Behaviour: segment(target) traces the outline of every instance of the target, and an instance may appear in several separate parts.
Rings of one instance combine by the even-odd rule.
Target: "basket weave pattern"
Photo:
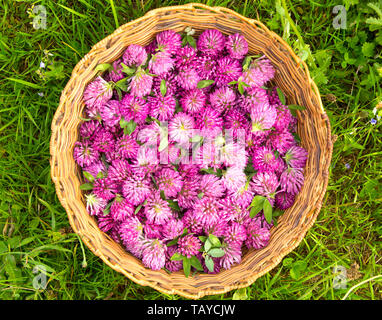
[[[159,291],[170,294],[178,294],[184,297],[195,299],[208,295],[222,293],[249,285],[276,266],[284,256],[296,248],[317,218],[328,183],[328,173],[332,152],[332,144],[329,120],[323,108],[318,89],[310,77],[307,66],[278,35],[270,31],[259,21],[248,19],[226,8],[205,6],[200,4],[187,4],[189,5],[162,8],[148,12],[145,16],[124,25],[94,46],[75,67],[71,77],[62,93],[59,105],[52,122],[52,134],[50,146],[51,160],[51,175],[56,187],[58,198],[68,214],[69,221],[74,231],[79,234],[87,246],[109,266],[140,285],[152,287]],[[250,54],[262,53],[270,59],[276,70],[274,82],[286,95],[288,104],[298,104],[307,108],[298,112],[298,132],[302,145],[309,153],[305,171],[305,183],[294,204],[279,218],[277,227],[271,228],[271,236],[268,246],[259,250],[250,250],[244,255],[241,263],[216,275],[206,274],[198,274],[186,278],[182,272],[168,273],[163,270],[154,271],[144,267],[141,261],[130,254],[119,244],[98,228],[96,220],[86,212],[84,197],[79,187],[83,182],[80,171],[73,158],[74,143],[78,140],[80,120],[84,110],[83,93],[86,85],[94,79],[97,65],[103,63],[111,63],[120,57],[129,44],[148,45],[158,32],[169,29],[181,32],[188,26],[194,28],[199,35],[202,30],[215,28],[226,34],[240,33],[247,39]]]

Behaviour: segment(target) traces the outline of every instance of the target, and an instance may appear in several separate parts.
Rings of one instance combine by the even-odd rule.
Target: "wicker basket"
[[[182,6],[165,7],[148,12],[145,16],[124,25],[95,45],[74,68],[72,75],[61,96],[60,103],[52,123],[52,134],[50,147],[51,159],[51,173],[59,199],[66,211],[73,230],[80,235],[87,246],[109,266],[140,285],[149,286],[166,294],[178,294],[184,297],[195,299],[208,295],[224,293],[237,288],[246,287],[276,266],[284,256],[296,248],[316,219],[327,187],[328,173],[332,152],[332,144],[329,120],[323,108],[318,89],[310,77],[307,66],[278,35],[270,31],[259,21],[248,19],[228,9],[197,4],[190,4]],[[182,272],[168,273],[163,270],[153,271],[143,266],[142,262],[130,254],[119,244],[98,228],[96,220],[87,213],[84,202],[84,197],[80,189],[82,181],[80,171],[73,158],[73,147],[78,138],[78,131],[84,107],[82,96],[86,85],[95,77],[97,64],[110,63],[120,57],[128,45],[134,43],[146,46],[154,37],[156,33],[168,29],[172,29],[178,32],[183,31],[186,26],[190,26],[200,33],[203,29],[217,28],[224,34],[241,33],[248,41],[250,54],[263,53],[268,57],[276,68],[275,83],[285,93],[289,104],[297,104],[307,107],[304,111],[298,112],[298,133],[302,142],[302,146],[308,150],[309,154],[305,171],[305,183],[293,206],[282,215],[277,226],[271,229],[271,236],[268,246],[259,250],[250,250],[244,255],[241,263],[216,275],[206,274],[198,274],[186,278]]]

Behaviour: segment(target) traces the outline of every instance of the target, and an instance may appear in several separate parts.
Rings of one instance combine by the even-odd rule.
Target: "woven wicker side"
[[[122,26],[95,46],[76,66],[62,94],[59,106],[52,122],[51,155],[51,173],[59,199],[66,211],[73,230],[79,234],[87,246],[109,266],[139,284],[152,287],[164,293],[176,294],[195,299],[206,295],[222,293],[238,288],[247,286],[276,266],[282,258],[298,245],[314,222],[319,212],[328,181],[328,169],[330,164],[332,149],[329,121],[324,111],[317,87],[311,79],[307,67],[284,41],[258,21],[246,18],[228,9],[195,4],[164,8],[151,11],[143,17]],[[249,44],[250,54],[263,53],[271,60],[277,70],[274,81],[285,93],[289,103],[302,105],[307,108],[298,114],[298,133],[309,154],[305,171],[305,183],[292,208],[288,209],[279,220],[278,226],[272,228],[269,245],[261,250],[249,250],[239,265],[215,275],[200,274],[187,278],[180,272],[169,274],[164,271],[153,271],[144,267],[142,263],[98,228],[95,219],[87,214],[82,193],[79,187],[82,182],[79,170],[73,159],[73,147],[78,138],[78,131],[84,106],[82,98],[85,87],[96,75],[95,68],[99,63],[109,63],[120,57],[128,45],[134,43],[146,45],[154,38],[156,33],[168,29],[183,31],[188,25],[200,32],[205,29],[216,28],[225,34],[240,33],[245,36]]]

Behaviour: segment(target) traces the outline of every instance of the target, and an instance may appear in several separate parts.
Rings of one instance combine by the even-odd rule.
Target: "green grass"
[[[155,7],[187,3],[191,1],[125,0],[38,1],[35,5],[44,5],[47,10],[47,29],[34,30],[28,11],[34,1],[1,1],[0,69],[0,299],[177,299],[181,297],[162,294],[148,287],[139,286],[108,267],[85,246],[71,230],[65,211],[58,201],[50,176],[49,157],[50,126],[62,90],[70,77],[71,70],[93,45],[115,30],[116,27],[141,16]],[[334,148],[329,185],[318,219],[299,246],[276,267],[246,289],[248,299],[343,299],[349,290],[348,299],[381,299],[382,295],[381,262],[381,217],[382,209],[381,120],[372,126],[373,109],[382,98],[381,81],[381,45],[382,31],[370,29],[365,19],[372,17],[378,18],[378,14],[360,0],[347,0],[347,29],[336,30],[333,26],[332,8],[343,1],[326,0],[306,1],[289,0],[275,1],[238,1],[200,1],[209,5],[226,6],[250,18],[258,18],[285,39],[306,60],[319,87],[324,105],[332,123],[332,132],[337,138]],[[333,268],[337,264],[349,269],[347,288],[333,289]],[[37,265],[46,267],[48,284],[45,290],[34,290],[33,281],[38,273],[32,273]],[[40,62],[47,58],[54,64],[44,78],[38,73]],[[233,299],[234,290],[224,295],[210,296],[203,299]],[[44,50],[54,55],[49,57]]]

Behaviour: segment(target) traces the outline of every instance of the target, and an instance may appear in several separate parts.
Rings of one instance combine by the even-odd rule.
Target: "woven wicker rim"
[[[329,120],[324,110],[317,86],[311,78],[307,66],[279,36],[272,32],[259,21],[246,18],[229,9],[192,3],[187,5],[167,7],[153,10],[142,17],[123,25],[110,35],[95,45],[74,68],[71,77],[62,93],[59,105],[52,122],[52,135],[50,144],[51,164],[51,174],[59,200],[67,212],[69,221],[73,229],[94,254],[98,256],[109,266],[140,285],[149,286],[163,293],[170,294],[178,294],[186,298],[197,299],[206,295],[219,294],[247,286],[276,266],[282,258],[296,248],[315,221],[320,211],[323,198],[327,188],[329,167],[332,154],[332,143]],[[79,187],[83,181],[79,169],[73,160],[73,147],[78,138],[78,129],[84,106],[82,98],[85,87],[96,75],[95,67],[101,63],[109,63],[120,57],[128,45],[133,43],[147,45],[158,32],[168,29],[183,31],[186,26],[192,26],[199,34],[203,29],[216,28],[225,34],[240,33],[245,36],[249,44],[249,50],[252,54],[261,52],[269,58],[277,69],[274,82],[281,88],[287,97],[289,104],[300,104],[307,109],[298,113],[299,126],[297,131],[302,141],[302,146],[308,150],[309,154],[305,171],[305,183],[293,206],[285,212],[278,222],[278,226],[271,229],[271,238],[267,247],[260,250],[250,250],[244,256],[241,263],[216,275],[206,274],[199,274],[186,278],[182,272],[168,274],[164,270],[154,271],[144,267],[141,261],[132,256],[106,234],[100,231],[94,218],[87,213],[82,192]]]

